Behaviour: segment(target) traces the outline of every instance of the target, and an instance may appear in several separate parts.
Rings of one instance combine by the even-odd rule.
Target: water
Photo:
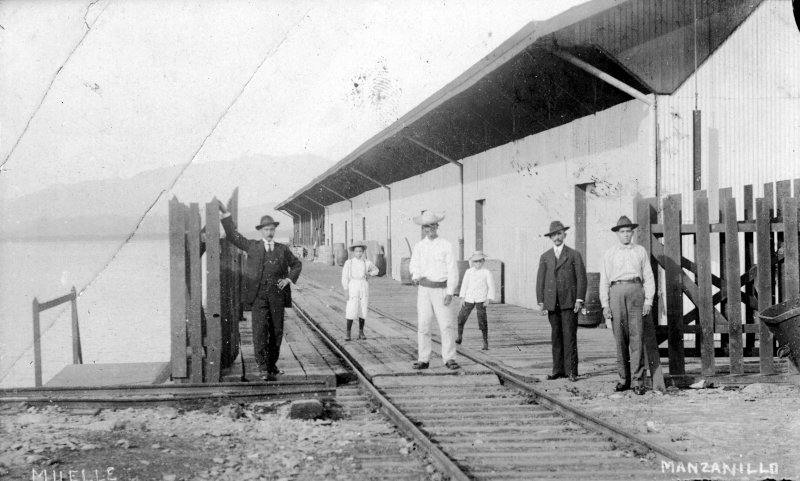
[[[80,291],[88,285],[78,299],[78,313],[84,363],[151,362],[169,360],[169,248],[167,240],[142,240],[134,238],[108,263],[121,241],[10,242],[0,240],[0,387],[34,386],[32,335],[32,302],[35,296],[41,303],[68,294],[73,285]],[[69,302],[41,314],[42,344],[42,372],[44,383],[72,361],[71,322]]]

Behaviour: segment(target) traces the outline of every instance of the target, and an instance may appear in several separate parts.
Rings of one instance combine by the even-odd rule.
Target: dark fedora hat
[[[632,222],[627,216],[623,215],[619,219],[616,225],[610,229],[614,232],[616,232],[620,229],[626,227],[630,227],[633,229],[639,226],[637,224]]]
[[[565,227],[560,221],[553,221],[550,225],[549,232],[543,235],[548,236],[550,236],[560,231],[565,231],[569,229],[569,226]]]
[[[265,215],[261,217],[260,224],[256,226],[256,230],[259,230],[264,227],[270,225],[272,225],[276,227],[279,225],[279,222],[274,221],[272,217],[268,215]]]

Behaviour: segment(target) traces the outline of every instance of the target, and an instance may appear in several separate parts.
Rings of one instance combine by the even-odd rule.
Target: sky
[[[141,171],[196,162],[229,161],[256,155],[315,155],[326,159],[317,172],[295,172],[288,166],[275,174],[277,179],[302,176],[304,184],[466,70],[530,21],[547,19],[586,0],[376,0],[318,1],[44,0],[3,0],[0,4],[0,164],[0,199],[14,199],[52,185],[132,176]]]

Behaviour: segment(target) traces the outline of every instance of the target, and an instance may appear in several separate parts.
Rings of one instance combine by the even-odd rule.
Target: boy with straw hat
[[[487,305],[495,299],[495,288],[492,273],[483,267],[486,257],[482,251],[475,251],[469,259],[470,267],[464,274],[459,295],[461,299],[461,307],[458,317],[458,336],[455,343],[461,344],[465,324],[474,307],[477,309],[478,326],[482,333],[483,341],[482,350],[488,350],[488,323],[486,311]]]
[[[343,266],[341,280],[343,288],[348,297],[346,308],[346,342],[351,340],[351,329],[354,320],[358,315],[359,323],[359,329],[358,340],[366,339],[363,331],[368,312],[368,302],[369,290],[367,281],[369,277],[378,275],[379,269],[368,259],[364,257],[366,245],[360,242],[356,242],[348,248],[353,254],[352,258],[348,259]],[[361,313],[359,317],[359,306]]]

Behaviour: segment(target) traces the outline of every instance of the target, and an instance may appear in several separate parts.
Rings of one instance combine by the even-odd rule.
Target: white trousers
[[[446,293],[446,288],[431,288],[419,286],[418,291],[417,305],[418,317],[418,362],[429,362],[432,349],[431,334],[431,325],[435,316],[440,329],[443,361],[455,360],[456,350],[455,340],[456,324],[450,306],[444,306],[444,300]]]
[[[346,306],[346,319],[355,320],[361,318],[366,320],[368,311],[368,298],[369,294],[368,283],[365,279],[351,279],[348,284],[348,300]],[[361,311],[361,316],[359,316],[359,306]]]

